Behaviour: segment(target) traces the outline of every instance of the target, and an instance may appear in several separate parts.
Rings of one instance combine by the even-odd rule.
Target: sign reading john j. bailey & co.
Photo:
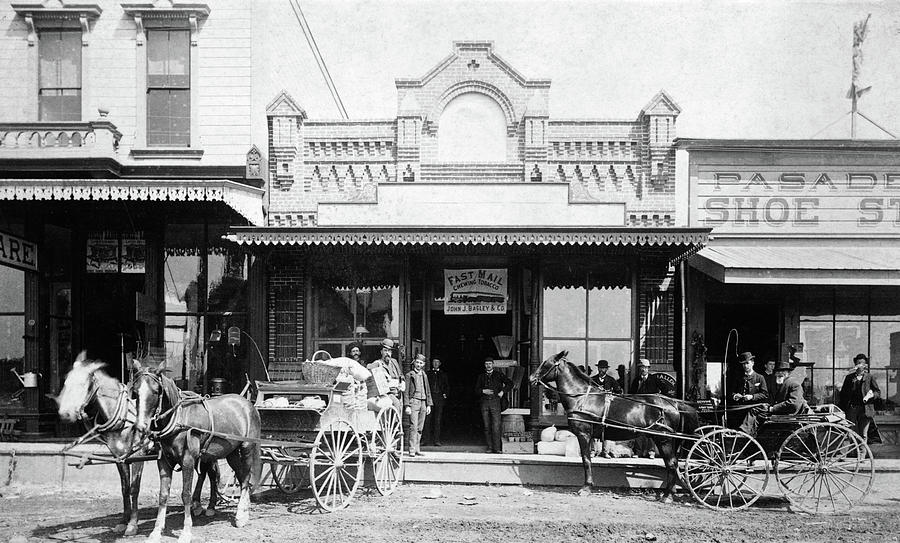
[[[888,171],[872,168],[788,168],[726,169],[702,166],[696,177],[695,192],[699,226],[714,227],[718,233],[785,230],[794,233],[829,233],[896,232],[900,224],[900,167]]]
[[[478,268],[474,269],[444,269],[444,314],[490,314],[505,313],[507,309],[508,291],[507,284],[508,276],[507,269],[491,269]]]
[[[29,271],[38,271],[38,248],[36,244],[13,235],[0,231],[0,265],[5,265]]]

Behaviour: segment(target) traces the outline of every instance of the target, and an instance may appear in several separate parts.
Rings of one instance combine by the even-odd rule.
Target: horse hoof
[[[235,517],[235,525],[237,528],[241,528],[245,526],[249,523],[249,514],[240,514]]]
[[[178,539],[178,543],[190,543],[192,539],[191,534],[190,532],[182,532]]]
[[[123,536],[131,536],[136,535],[138,531],[137,524],[131,523],[130,522],[126,528],[125,528]]]
[[[149,543],[159,543],[161,540],[161,532],[154,531],[148,536],[146,541]]]
[[[118,533],[124,533],[127,527],[125,523],[120,523],[115,526],[114,531]]]
[[[660,496],[660,501],[665,504],[671,504],[675,501],[674,500],[671,494],[666,494],[668,495],[664,495]]]
[[[204,511],[204,515],[207,517],[211,517],[215,516],[216,512],[215,509],[210,508],[205,510]]]
[[[191,506],[191,512],[192,516],[199,516],[204,512],[204,508],[200,505],[196,504]]]
[[[591,494],[591,489],[588,487],[582,487],[578,492],[579,497],[580,496],[587,496]]]

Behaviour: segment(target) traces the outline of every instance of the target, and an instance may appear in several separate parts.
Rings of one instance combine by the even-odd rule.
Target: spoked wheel
[[[707,507],[716,510],[735,510],[747,508],[755,502],[762,494],[769,476],[769,464],[768,459],[761,445],[752,437],[742,432],[730,429],[720,428],[703,435],[689,450],[685,459],[683,473],[683,482],[697,501]]]
[[[777,481],[783,494],[796,508],[815,513],[845,513],[862,502],[870,490],[874,479],[874,460],[871,450],[861,437],[850,428],[835,423],[816,423],[801,427],[789,435],[777,452],[775,469]]]
[[[283,463],[271,462],[270,467],[273,480],[278,488],[285,494],[293,494],[309,485],[309,472],[303,466],[292,463]]]
[[[708,425],[704,425],[699,427],[694,430],[694,434],[698,436],[703,436],[712,432],[719,429],[723,429],[724,427],[719,425],[713,424]],[[684,470],[686,462],[678,462],[677,467],[677,472],[679,477],[682,482],[686,482],[686,475]]]
[[[363,451],[359,435],[346,420],[339,419],[332,422],[320,430],[309,454],[309,478],[315,499],[319,506],[328,511],[333,511],[346,507],[352,500],[362,480]]]
[[[394,407],[390,406],[383,409],[377,415],[378,428],[374,433],[374,451],[375,455],[373,459],[374,476],[377,489],[381,495],[388,495],[394,492],[399,484],[402,473],[403,458],[402,454],[404,442],[402,432],[400,415]]]

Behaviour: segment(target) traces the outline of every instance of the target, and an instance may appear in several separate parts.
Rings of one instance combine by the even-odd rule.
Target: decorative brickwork
[[[378,185],[388,183],[442,183],[490,184],[546,182],[570,184],[569,203],[625,204],[624,226],[671,226],[675,225],[674,166],[675,121],[681,110],[665,92],[658,92],[634,120],[554,120],[549,117],[550,80],[525,78],[494,53],[491,42],[456,42],[453,53],[420,79],[397,79],[398,115],[391,120],[310,120],[295,101],[282,92],[269,107],[269,159],[271,191],[269,224],[291,226],[302,223],[315,224],[320,203],[354,202],[378,204]],[[442,112],[455,99],[474,92],[495,101],[503,113],[507,129],[506,162],[438,162],[438,131]],[[304,217],[300,221],[284,217]]]

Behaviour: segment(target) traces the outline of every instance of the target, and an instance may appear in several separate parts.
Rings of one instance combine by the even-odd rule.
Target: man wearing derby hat
[[[390,389],[388,395],[391,399],[392,403],[399,413],[402,414],[400,395],[405,389],[404,379],[398,361],[391,356],[393,350],[395,345],[393,340],[386,338],[381,341],[381,357],[365,366],[371,370],[375,368],[382,368],[387,374],[390,385]]]
[[[752,436],[756,436],[757,422],[758,416],[768,410],[768,401],[769,395],[765,379],[753,370],[753,364],[756,357],[750,352],[744,352],[739,355],[739,363],[743,370],[732,379],[727,390],[726,400],[729,410],[728,416],[730,427],[739,429]]]
[[[775,364],[774,371],[774,378],[772,388],[770,391],[770,402],[769,413],[781,415],[794,415],[804,413],[807,409],[807,404],[804,398],[801,383],[790,377],[792,369],[789,361],[779,361]]]
[[[593,378],[597,385],[604,389],[605,391],[620,394],[622,393],[622,389],[617,380],[609,375],[608,376],[609,366],[609,361],[602,359],[598,361],[597,366],[598,373]]]
[[[875,409],[874,405],[875,401],[881,394],[878,384],[868,371],[869,363],[868,357],[864,353],[859,353],[853,359],[854,371],[846,376],[840,391],[838,406],[845,412],[847,420],[856,425],[856,431],[865,441],[870,442],[870,433],[872,433],[872,442],[880,442],[880,437],[876,437],[878,431],[870,432],[870,428],[874,425],[873,420]]]

